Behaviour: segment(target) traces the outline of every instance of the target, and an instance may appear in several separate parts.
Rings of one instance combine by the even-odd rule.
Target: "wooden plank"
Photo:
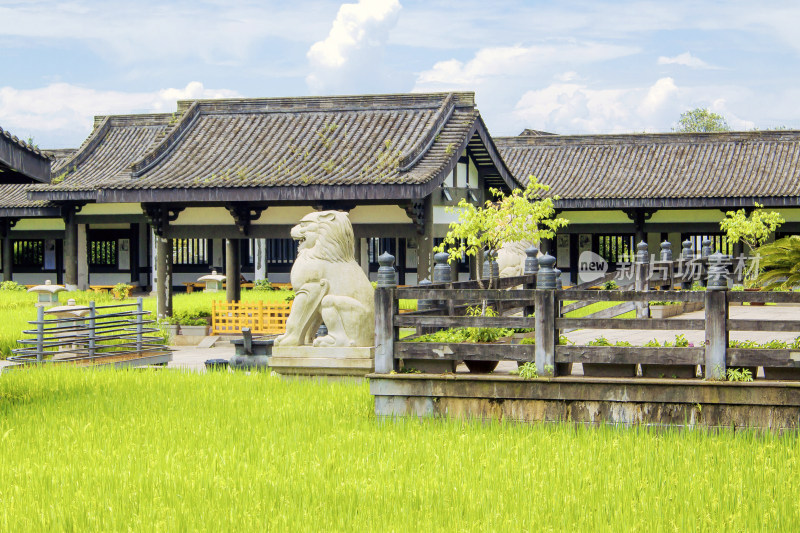
[[[394,353],[394,345],[398,334],[393,327],[393,322],[397,318],[398,302],[395,296],[396,287],[383,287],[379,286],[375,291],[375,373],[387,374],[395,370]]]
[[[800,368],[800,350],[782,349],[761,349],[729,348],[727,351],[727,366],[762,366],[773,367]]]
[[[521,300],[520,306],[523,306],[534,299],[535,290],[516,289],[512,290],[486,289],[453,289],[399,288],[397,291],[397,298],[402,299],[415,299],[465,301],[496,300]]]
[[[557,346],[555,350],[555,362],[560,363],[601,363],[634,364],[640,363],[651,364],[702,364],[704,359],[704,348],[700,347],[677,348],[653,347],[582,346]]]
[[[729,343],[729,338],[727,329],[728,307],[725,292],[719,291],[706,291],[705,298],[705,315],[706,319],[705,334],[705,374],[707,378],[718,379],[724,379],[726,372],[726,353]]]
[[[534,345],[513,345],[507,344],[449,343],[395,342],[394,347],[395,358],[402,359],[462,360],[484,360],[497,361],[501,360],[534,361]]]
[[[509,328],[534,328],[534,318],[530,317],[480,317],[458,316],[409,316],[409,314],[403,314],[394,316],[394,325],[397,327],[414,327],[421,326],[447,328],[460,327],[486,327]]]
[[[787,332],[800,332],[800,320],[759,320],[737,319],[728,319],[727,326],[729,331],[764,331]]]
[[[613,301],[672,301],[691,302],[704,300],[704,292],[698,291],[653,291],[643,292],[612,290],[583,290],[565,289],[557,291],[557,299],[562,300]]]
[[[445,283],[435,283],[426,286],[426,288],[435,289],[489,289],[489,280],[468,280],[468,281]],[[508,277],[493,279],[491,283],[491,288],[496,289],[504,289],[528,283],[535,283],[536,275],[528,275]],[[420,286],[412,286],[411,288],[416,288]]]
[[[705,320],[701,319],[643,319],[587,318],[559,318],[555,320],[557,329],[564,329],[568,328],[579,329],[591,328],[594,329],[618,329],[629,330],[633,329],[652,330],[673,330],[677,329],[686,330],[705,330]]]
[[[800,292],[774,292],[770,291],[758,292],[732,291],[727,291],[727,297],[729,302],[752,302],[775,303],[800,303]]]

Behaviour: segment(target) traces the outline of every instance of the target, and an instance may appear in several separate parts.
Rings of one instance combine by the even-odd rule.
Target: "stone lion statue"
[[[335,211],[322,211],[306,215],[291,231],[291,237],[299,243],[297,256],[291,271],[291,284],[296,294],[284,334],[275,339],[274,346],[293,346],[310,345],[322,347],[366,347],[374,345],[374,289],[354,257],[354,235],[352,225],[346,213]],[[315,335],[321,323],[326,325],[328,332],[326,336],[315,339]]]
[[[520,276],[524,274],[524,265],[526,258],[525,250],[531,246],[531,241],[526,240],[518,242],[508,242],[504,243],[498,252],[497,258],[500,277],[509,277]]]

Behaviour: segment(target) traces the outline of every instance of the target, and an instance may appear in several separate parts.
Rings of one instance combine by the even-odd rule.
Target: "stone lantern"
[[[37,299],[36,306],[49,307],[58,303],[58,293],[66,290],[63,286],[57,285],[52,285],[50,280],[46,280],[45,284],[36,286],[29,289],[27,291],[37,293]]]
[[[216,270],[212,270],[212,274],[201,276],[203,277],[198,278],[198,282],[205,282],[205,292],[217,292],[221,291],[223,287],[223,283],[226,279],[226,275],[219,275]]]

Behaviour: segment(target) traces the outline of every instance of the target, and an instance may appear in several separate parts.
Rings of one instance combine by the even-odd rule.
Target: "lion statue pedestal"
[[[291,271],[291,281],[295,296],[285,333],[275,339],[270,365],[272,369],[281,374],[306,375],[364,375],[374,370],[374,289],[354,257],[354,236],[352,226],[346,213],[335,211],[323,211],[308,214],[291,231],[292,238],[298,242],[298,254]],[[314,338],[322,322],[327,327],[328,335]]]

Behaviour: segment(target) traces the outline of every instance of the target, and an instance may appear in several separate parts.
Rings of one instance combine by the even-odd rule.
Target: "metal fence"
[[[85,366],[111,364],[118,366],[131,366],[167,363],[171,360],[171,350],[164,343],[164,339],[156,325],[156,321],[147,317],[151,312],[143,310],[142,298],[134,304],[119,304],[97,307],[94,301],[85,306],[66,306],[48,310],[39,306],[36,321],[28,322],[36,328],[22,332],[34,337],[18,340],[27,347],[13,350],[14,354],[9,360],[21,364],[44,363],[68,363]],[[45,319],[45,314],[57,314],[56,318]]]

